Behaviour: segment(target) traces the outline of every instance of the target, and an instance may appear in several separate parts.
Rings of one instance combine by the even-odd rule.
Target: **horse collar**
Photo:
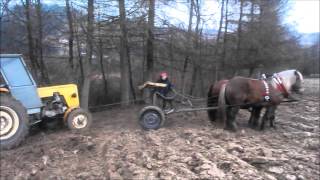
[[[262,80],[263,83],[265,88],[265,92],[263,94],[265,102],[266,101],[270,101],[270,89],[268,83],[264,80]]]
[[[273,80],[276,84],[276,86],[277,90],[278,90],[282,93],[285,98],[286,98],[290,95],[289,94],[285,86],[284,86],[282,78],[278,74],[274,74],[273,79]]]

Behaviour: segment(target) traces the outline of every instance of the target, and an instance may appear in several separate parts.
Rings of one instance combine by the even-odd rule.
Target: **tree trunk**
[[[249,70],[249,77],[253,77],[253,75],[255,68],[254,67],[250,67]]]
[[[146,77],[145,76],[145,70],[146,58],[146,54],[145,39],[145,32],[142,36],[142,48],[143,46],[142,51],[143,56],[142,54],[143,57],[142,64],[141,68],[142,66],[142,75],[141,73],[142,77],[142,81],[145,82]]]
[[[125,0],[120,0],[119,3],[120,24],[121,34],[121,38],[120,43],[121,47],[120,54],[120,62],[123,58],[123,66],[121,66],[121,69],[124,68],[123,71],[128,71],[124,74],[129,80],[129,84],[130,88],[131,94],[133,98],[134,102],[136,100],[135,87],[134,89],[133,80],[133,76],[131,62],[130,54],[130,50],[128,42],[128,31],[126,25],[126,17],[125,4]],[[127,82],[127,80],[124,80],[124,82]],[[123,57],[121,58],[121,56],[125,56]]]
[[[133,77],[132,68],[131,64],[130,51],[128,43],[128,37],[126,36],[127,47],[126,51],[127,49],[127,57],[128,55],[127,59],[129,74],[129,82],[130,86],[131,94],[135,103],[136,100],[136,98],[135,89],[133,83]]]
[[[220,13],[221,13],[220,15],[220,19],[218,32],[216,42],[216,44],[218,44],[221,36],[222,27],[224,16],[224,8],[225,0],[222,0],[221,10]],[[216,53],[217,51],[217,47],[215,51]]]
[[[204,78],[203,73],[204,72],[200,70],[199,73],[200,78],[198,79],[200,79],[200,83],[201,91],[200,91],[198,96],[203,97],[206,95],[206,91],[207,91],[205,88]]]
[[[78,64],[80,68],[80,81],[77,77],[78,85],[82,87],[84,80],[84,76],[83,59],[81,49],[81,43],[79,35],[79,27],[80,26],[76,25],[74,30],[75,30],[76,47],[77,48],[78,60]],[[74,69],[75,75],[78,71],[77,70],[78,66],[76,66],[76,68]],[[76,16],[77,15],[74,15],[73,19],[77,19]]]
[[[78,56],[80,70],[80,74],[81,80],[80,79],[81,85],[82,85],[84,81],[84,74],[83,61],[81,52],[81,48],[79,34],[77,28],[76,29],[76,41]]]
[[[33,33],[32,35],[33,30],[31,21],[30,12],[30,0],[26,0],[25,6],[26,24],[27,31],[28,45],[28,53],[31,64],[32,74],[33,72],[33,76],[37,81],[38,79],[37,68],[39,67],[37,61],[35,54],[34,44]]]
[[[147,60],[147,80],[152,80],[153,75],[154,71],[154,59],[153,55],[154,51],[154,27],[155,9],[155,0],[149,0],[148,18],[147,33]]]
[[[44,84],[48,84],[50,83],[49,74],[48,76],[48,71],[44,62],[43,55],[43,30],[42,17],[41,10],[42,12],[41,1],[39,0],[37,0],[37,7],[36,9],[38,21],[38,48],[37,46],[38,51],[38,55],[40,62],[40,69],[42,82],[46,83]]]
[[[244,59],[240,58],[243,56],[239,57],[240,55],[241,40],[242,30],[242,25],[243,9],[243,1],[245,0],[240,0],[240,13],[238,22],[237,37],[237,46],[236,55],[234,59],[236,61],[235,64],[238,69],[241,62],[242,64],[242,60]]]
[[[106,96],[107,97],[108,92],[107,85],[107,81],[104,68],[103,60],[104,56],[103,49],[103,44],[102,40],[101,27],[100,12],[98,15],[99,22],[98,23],[98,31],[99,35],[98,44],[99,60],[100,64],[100,68],[103,80],[104,92],[104,100]]]
[[[84,63],[84,81],[82,87],[82,92],[81,96],[82,104],[81,103],[82,107],[83,108],[88,110],[89,104],[90,85],[91,67],[92,58],[93,50],[93,31],[94,11],[94,0],[88,0],[88,16],[87,31],[87,35],[86,39],[87,43],[86,48],[86,60]]]
[[[74,56],[73,53],[73,48],[74,36],[73,19],[70,6],[69,1],[70,0],[67,0],[65,1],[66,5],[66,12],[68,21],[69,31],[69,37],[68,41],[69,51],[69,64],[72,70],[74,68],[73,57]]]
[[[101,72],[103,80],[104,88],[104,96],[107,97],[108,92],[107,85],[107,81],[104,68],[103,61],[103,55],[104,57],[103,50],[103,46],[102,41],[103,40],[99,39],[99,59]]]
[[[224,32],[223,45],[223,49],[221,61],[221,66],[220,73],[219,77],[220,79],[225,78],[226,74],[225,75],[226,57],[227,42],[228,20],[228,1],[230,0],[226,0],[225,3],[226,3],[225,6],[226,7],[225,10],[225,19]]]
[[[173,44],[173,33],[171,29],[170,28],[169,41],[169,45],[167,46],[168,54],[169,58],[168,56],[170,63],[170,69],[171,81],[175,81],[175,76],[173,76],[174,66],[174,56],[173,47],[174,49]]]
[[[219,79],[220,69],[218,61],[220,55],[219,51],[220,45],[220,41],[222,28],[224,16],[224,8],[225,0],[222,0],[221,2],[222,6],[221,4],[220,16],[219,27],[217,36],[216,41],[216,45],[214,51],[214,56],[216,60],[215,65],[215,69],[214,73],[215,81],[216,83]]]
[[[198,65],[194,65],[192,76],[191,81],[191,87],[189,93],[191,95],[193,95],[194,90],[196,86],[197,82],[196,83],[198,71],[199,70]]]
[[[196,0],[195,11],[196,11],[196,15],[197,19],[196,18],[195,36],[194,43],[194,48],[196,51],[197,56],[197,60],[195,59],[193,59],[193,71],[191,85],[189,94],[192,95],[197,85],[197,77],[200,69],[199,62],[197,61],[201,61],[201,56],[200,50],[202,49],[198,47],[200,47],[200,43],[199,40],[201,35],[200,34],[199,27],[201,14],[200,13],[200,7],[199,0]]]
[[[190,52],[192,49],[192,22],[193,16],[194,4],[194,0],[190,0],[189,17],[188,34],[188,40],[185,53],[186,53],[186,55],[184,61],[182,74],[181,79],[182,86],[181,84],[182,89],[182,93],[185,93],[185,78],[188,66],[188,65],[190,58]]]
[[[251,2],[250,15],[251,16],[250,20],[251,24],[254,20],[254,1],[252,0]]]
[[[125,4],[124,0],[119,0],[119,4],[120,24],[121,35],[120,40],[120,58],[121,78],[120,86],[121,94],[121,100],[123,103],[123,105],[129,105],[130,96],[129,77],[128,53],[127,34],[126,23]]]

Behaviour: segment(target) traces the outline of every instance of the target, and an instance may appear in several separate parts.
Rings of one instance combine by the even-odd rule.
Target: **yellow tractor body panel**
[[[53,96],[53,93],[57,92],[62,96],[63,96],[69,108],[78,107],[80,106],[78,90],[77,85],[73,84],[66,84],[68,85],[63,85],[44,87],[38,88],[38,94],[40,98],[44,98]]]

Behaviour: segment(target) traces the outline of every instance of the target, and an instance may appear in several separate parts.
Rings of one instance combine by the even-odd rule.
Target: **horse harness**
[[[275,74],[272,76],[272,80],[276,83],[276,89],[282,93],[285,98],[286,98],[290,95],[289,94],[283,83],[283,81],[281,77],[277,74]],[[265,90],[263,93],[264,101],[269,102],[271,100],[270,93],[270,89],[269,85],[266,81],[265,79],[267,78],[263,77],[261,80],[264,86]]]
[[[264,94],[263,92],[264,100],[268,102],[269,100],[270,102],[270,89],[268,83],[264,80],[260,80],[263,82],[265,89]]]
[[[276,86],[277,90],[278,90],[282,93],[285,98],[288,98],[289,94],[289,93],[283,83],[283,81],[281,77],[282,76],[277,75],[279,74],[275,74],[272,76],[272,80],[276,83],[277,88]]]

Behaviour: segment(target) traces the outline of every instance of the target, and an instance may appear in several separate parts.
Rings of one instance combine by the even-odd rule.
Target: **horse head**
[[[295,69],[294,74],[296,78],[296,79],[295,83],[292,86],[292,91],[299,94],[302,94],[304,90],[303,85],[303,76],[297,69],[296,71]]]
[[[303,83],[303,75],[297,70],[285,70],[287,71],[283,71],[276,74],[276,78],[278,76],[282,81],[284,87],[288,93],[293,93],[302,94],[303,90],[304,92]]]

